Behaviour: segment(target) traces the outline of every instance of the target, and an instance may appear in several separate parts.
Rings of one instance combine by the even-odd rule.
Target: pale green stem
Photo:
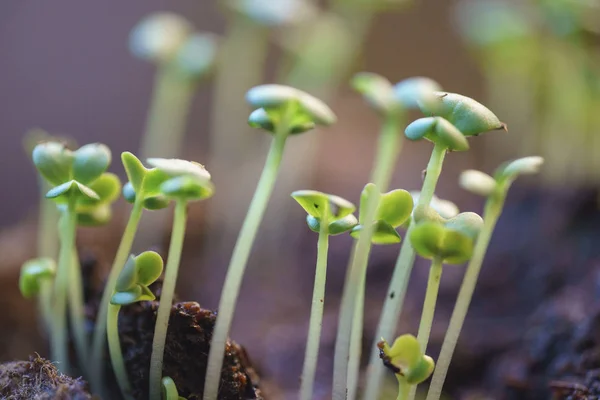
[[[127,224],[123,234],[104,289],[95,323],[92,346],[92,356],[90,382],[93,392],[100,395],[104,392],[105,385],[103,381],[105,357],[104,357],[106,338],[106,332],[107,314],[111,296],[115,288],[118,278],[126,263],[131,251],[131,249],[142,214],[143,208],[143,199],[139,199],[134,204]]]
[[[80,283],[70,282],[69,275],[71,268],[73,250],[75,246],[76,225],[77,221],[75,212],[76,198],[72,196],[69,200],[67,207],[59,221],[60,248],[58,262],[58,267],[54,289],[53,322],[52,326],[53,330],[51,337],[51,357],[53,362],[56,362],[59,369],[62,373],[69,373],[70,369],[68,345],[68,332],[66,320],[67,304],[67,295],[70,284],[82,284]]]
[[[112,367],[115,376],[122,395],[124,399],[129,400],[133,398],[131,394],[131,388],[128,377],[126,366],[123,358],[118,329],[118,319],[121,306],[110,304],[108,308],[107,319],[107,331],[108,345]]]
[[[149,396],[150,400],[161,400],[161,385],[163,364],[164,350],[168,327],[179,267],[183,245],[185,233],[187,213],[187,202],[182,199],[177,199],[175,207],[175,212],[167,262],[156,321],[152,346],[152,351],[150,363],[149,384]]]
[[[350,340],[350,345],[348,367],[348,374],[347,379],[348,383],[347,392],[347,400],[355,400],[357,395],[360,370],[360,364],[362,353],[362,338],[364,318],[364,304],[366,281],[366,274],[363,274],[358,290]]]
[[[356,393],[357,381],[348,379],[349,368],[350,364],[353,369],[352,375],[358,376],[358,372],[354,372],[360,365],[360,351],[353,345],[354,351],[350,349],[352,343],[362,343],[362,322],[364,310],[364,289],[373,228],[373,224],[367,224],[360,233],[349,269],[343,292],[335,350],[334,362],[333,395],[333,400],[346,400],[347,393]],[[384,122],[380,136],[372,174],[372,181],[380,192],[387,191],[395,165],[397,157],[401,149],[401,134],[397,131],[401,121],[405,117],[401,115],[389,115]],[[365,221],[374,221],[379,198],[372,196],[366,206]],[[356,317],[357,323],[352,322]]]
[[[382,338],[393,338],[402,309],[408,283],[415,258],[415,253],[409,239],[404,241],[397,259],[382,310],[370,357],[364,399],[377,399],[379,394],[385,369],[381,362],[376,344]],[[427,167],[425,177],[417,206],[425,206],[430,204],[441,172],[446,152],[445,148],[436,144],[434,148]],[[414,223],[411,223],[405,237],[409,237]]]
[[[322,326],[327,266],[327,262],[329,235],[328,230],[329,221],[327,219],[329,211],[329,206],[326,201],[322,213],[323,217],[320,222],[320,229],[317,248],[318,248],[316,270],[313,293],[308,335],[301,381],[300,396],[300,400],[313,400],[313,389],[317,365]]]
[[[505,190],[501,197],[488,199],[483,217],[484,221],[483,227],[478,237],[474,250],[473,255],[467,267],[459,293],[456,304],[451,317],[449,325],[433,375],[428,394],[426,400],[439,400],[442,392],[442,389],[453,354],[468,310],[486,252],[494,229],[497,221],[501,213],[506,192]]]
[[[410,394],[411,386],[413,386],[404,381],[399,380],[398,383],[398,393],[397,400],[407,400]],[[365,396],[365,400],[367,399]]]
[[[424,355],[426,352],[434,317],[436,304],[442,272],[443,260],[437,257],[432,260],[429,273],[429,277],[422,312],[417,338],[422,352]],[[410,391],[409,400],[415,399],[417,385],[413,385]]]
[[[74,340],[79,368],[85,377],[89,377],[89,364],[88,343],[85,325],[85,312],[84,307],[83,282],[81,274],[81,268],[76,248],[74,247],[72,251],[72,261],[70,267],[69,288],[68,293],[69,321]]]
[[[141,152],[142,158],[157,157],[171,158],[180,156],[188,116],[195,87],[194,81],[187,78],[177,70],[175,66],[167,64],[159,66],[155,76],[155,80],[152,98],[147,118],[145,131],[141,145]]]
[[[260,224],[262,220],[277,177],[283,154],[285,143],[289,133],[289,124],[293,115],[293,107],[288,106],[283,115],[276,132],[262,173],[247,214],[239,234],[228,269],[219,304],[219,310],[213,334],[209,355],[203,396],[203,400],[216,400],[220,381],[221,369],[224,356],[225,346],[232,320],[248,258]]]
[[[43,280],[40,284],[40,289],[38,297],[38,306],[40,311],[42,315],[42,321],[47,332],[52,332],[52,295],[53,285],[52,280]]]

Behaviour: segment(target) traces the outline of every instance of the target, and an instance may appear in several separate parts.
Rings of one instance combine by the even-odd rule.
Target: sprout
[[[292,196],[307,213],[307,219],[310,229],[319,233],[317,249],[318,249],[316,269],[312,301],[309,330],[301,382],[300,400],[311,400],[313,396],[313,388],[317,364],[318,353],[321,333],[324,302],[327,264],[328,245],[329,235],[338,234],[349,231],[358,222],[352,214],[356,207],[350,202],[340,197],[311,190],[300,190],[292,193]]]
[[[173,13],[161,12],[152,14],[146,17],[135,26],[130,35],[129,43],[131,51],[137,57],[155,62],[162,63],[171,61],[177,54],[182,45],[191,34],[193,29],[190,23],[183,18]]]
[[[394,92],[396,100],[400,102],[406,109],[414,109],[418,107],[422,104],[429,104],[435,100],[435,92],[441,91],[441,86],[432,79],[424,77],[412,77],[399,82],[394,87]]]
[[[363,95],[370,106],[375,110],[384,115],[392,113],[398,112],[401,106],[394,96],[394,91],[391,83],[385,78],[377,74],[366,72],[357,73],[352,79],[351,84],[355,90]]]
[[[256,109],[263,109],[269,115],[269,123],[274,136],[264,168],[234,249],[223,288],[219,305],[219,311],[210,348],[205,383],[204,400],[216,400],[226,342],[247,261],[277,176],[287,138],[298,125],[314,124],[319,125],[330,125],[336,121],[336,116],[326,104],[305,92],[286,86],[269,84],[255,87],[247,91],[246,100]],[[257,124],[264,127],[264,124]]]
[[[19,282],[19,289],[24,298],[30,298],[39,294],[43,286],[54,279],[56,272],[56,264],[54,260],[45,257],[43,258],[38,258],[27,261],[22,267]]]
[[[163,261],[158,253],[151,251],[147,251],[135,256],[130,256],[118,277],[115,288],[112,294],[106,318],[106,323],[109,351],[113,370],[122,394],[125,399],[132,399],[131,386],[129,382],[121,348],[118,329],[118,319],[121,306],[129,305],[141,301],[150,301],[156,298],[148,287],[159,278],[163,269]]]
[[[497,184],[496,180],[487,174],[480,171],[474,170],[467,170],[462,172],[459,179],[459,184],[462,188],[478,195],[486,197],[490,195],[495,191]]]
[[[162,389],[161,393],[162,393],[161,400],[185,400],[187,399],[179,395],[176,385],[172,378],[168,377],[163,377],[161,381]]]
[[[487,197],[483,219],[483,224],[476,243],[462,283],[440,354],[437,367],[434,373],[426,400],[439,400],[445,379],[458,338],[466,316],[489,243],[497,221],[501,214],[508,190],[516,177],[520,174],[529,174],[537,172],[543,163],[543,159],[539,157],[527,157],[501,165],[495,173],[496,181],[496,187]],[[461,176],[461,182],[472,181],[468,176],[473,176],[473,172],[467,172],[467,178]],[[483,178],[488,183],[484,184],[489,186],[489,178]],[[480,187],[476,186],[476,191],[481,193]],[[486,175],[479,175],[480,178]]]

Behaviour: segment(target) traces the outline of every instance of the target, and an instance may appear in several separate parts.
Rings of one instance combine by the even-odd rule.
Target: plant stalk
[[[379,394],[385,369],[381,362],[376,344],[381,338],[393,338],[402,309],[408,283],[415,259],[415,252],[409,240],[405,239],[396,262],[386,297],[384,303],[370,357],[365,392],[365,399],[377,399]],[[435,144],[426,170],[425,177],[417,206],[429,205],[433,196],[442,168],[447,149],[442,146]],[[409,237],[415,222],[411,220],[408,230],[405,234],[405,238]]]
[[[410,394],[411,386],[413,386],[409,384],[406,382],[398,380],[398,393],[397,400],[407,400]],[[367,399],[366,396],[365,399]]]
[[[312,302],[307,343],[305,354],[301,383],[300,394],[300,400],[312,400],[314,383],[317,366],[318,357],[322,326],[324,304],[329,238],[328,226],[329,222],[327,217],[329,212],[329,205],[326,201],[322,213],[323,217],[320,222],[320,229],[317,247],[317,260]]]
[[[116,285],[119,276],[126,263],[131,251],[132,246],[143,211],[143,199],[139,198],[134,204],[128,221],[123,234],[112,266],[108,276],[102,296],[97,317],[95,322],[92,346],[92,360],[90,382],[93,392],[100,394],[104,392],[104,384],[103,380],[104,370],[106,334],[107,315],[111,297]]]
[[[158,311],[157,314],[153,340],[149,378],[149,396],[150,400],[161,400],[161,385],[164,350],[168,327],[179,267],[185,234],[187,213],[187,202],[182,199],[177,199],[175,206],[175,212],[167,262]]]
[[[81,270],[78,253],[75,246],[72,251],[72,261],[70,267],[69,288],[68,293],[69,321],[74,340],[79,368],[84,376],[89,376],[89,364],[88,343],[85,325],[84,295],[83,294]]]
[[[360,363],[362,336],[362,323],[364,311],[364,292],[367,268],[373,230],[373,224],[367,224],[359,236],[348,272],[343,292],[335,349],[334,364],[333,395],[334,400],[346,400],[348,394],[355,395],[357,382],[348,379],[348,375],[357,376]],[[398,131],[403,115],[392,114],[386,117],[379,137],[377,153],[371,177],[374,184],[381,193],[387,191],[398,155],[401,149],[401,135]],[[374,221],[378,204],[378,197],[372,196],[367,204],[366,221]]]
[[[453,354],[468,310],[486,252],[497,221],[501,213],[506,193],[505,190],[501,198],[493,197],[489,198],[486,204],[483,218],[484,224],[477,240],[472,257],[467,267],[459,293],[456,304],[451,317],[449,325],[434,372],[426,400],[439,400],[441,395],[442,389]]]
[[[131,390],[126,367],[123,357],[119,336],[118,325],[118,319],[121,306],[110,304],[108,308],[107,319],[107,329],[108,345],[112,367],[115,376],[122,395],[125,400],[132,400]]]
[[[52,326],[53,330],[51,336],[51,355],[52,361],[57,363],[60,371],[66,374],[70,373],[70,368],[68,346],[68,331],[66,322],[67,302],[67,295],[70,284],[81,284],[81,282],[70,282],[69,275],[71,268],[73,250],[75,246],[76,224],[77,224],[75,207],[76,205],[76,197],[70,196],[67,207],[59,221],[59,228],[60,246],[58,264],[58,269],[55,281],[54,292],[53,322]]]
[[[286,140],[289,134],[289,125],[293,116],[293,108],[289,105],[284,113],[276,132],[265,165],[235,246],[224,283],[218,309],[219,310],[213,334],[208,361],[203,398],[205,400],[216,400],[217,398],[226,341],[230,328],[242,280],[250,253],[253,244],[260,224],[262,220],[277,177]]]

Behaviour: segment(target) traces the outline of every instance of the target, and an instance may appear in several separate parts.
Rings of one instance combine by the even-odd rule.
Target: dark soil
[[[4,400],[88,400],[92,398],[87,390],[85,382],[80,379],[74,379],[68,376],[60,374],[54,365],[38,356],[31,357],[29,361],[19,361],[2,364],[0,364],[0,398]]]

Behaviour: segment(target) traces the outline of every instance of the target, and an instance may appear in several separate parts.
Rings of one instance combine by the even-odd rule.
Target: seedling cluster
[[[485,132],[505,129],[505,125],[487,108],[469,97],[443,91],[435,81],[421,77],[409,78],[394,85],[385,78],[369,72],[355,75],[350,84],[381,118],[381,132],[370,179],[360,194],[358,213],[355,204],[338,196],[313,190],[297,190],[291,196],[304,209],[308,228],[318,234],[315,276],[307,344],[300,388],[300,400],[313,398],[325,298],[329,237],[347,234],[354,238],[340,309],[334,362],[332,399],[336,400],[357,399],[367,270],[372,245],[396,245],[402,241],[372,349],[363,398],[377,400],[385,368],[392,371],[398,380],[398,400],[414,398],[416,386],[433,376],[427,399],[438,400],[496,222],[500,216],[508,189],[519,175],[537,173],[543,161],[540,157],[529,157],[506,163],[491,176],[479,171],[467,170],[460,177],[460,186],[487,199],[483,216],[458,210],[455,205],[434,195],[447,153],[470,150],[469,139]],[[91,383],[93,391],[107,399],[103,360],[107,345],[118,385],[125,400],[133,397],[120,344],[118,326],[119,310],[136,302],[157,300],[151,288],[163,272],[163,258],[150,250],[134,256],[130,251],[144,211],[159,211],[174,203],[173,225],[154,331],[149,377],[150,400],[181,400],[174,379],[162,375],[165,343],[185,234],[188,203],[209,199],[216,190],[209,173],[202,164],[174,158],[147,158],[144,163],[129,151],[120,156],[128,180],[122,187],[118,177],[106,171],[111,161],[111,151],[105,145],[94,143],[72,150],[59,141],[46,140],[33,147],[32,158],[38,172],[50,188],[44,196],[55,203],[61,215],[57,230],[61,241],[58,257],[43,257],[28,261],[23,267],[19,286],[24,297],[41,296],[48,299],[42,312],[51,337],[51,357],[63,371],[72,371],[68,350],[69,339],[66,324],[69,319],[80,370]],[[275,184],[288,139],[314,129],[335,124],[337,117],[324,102],[304,91],[286,85],[269,84],[252,87],[245,96],[252,109],[247,123],[270,134],[271,143],[264,167],[231,257],[214,327],[205,378],[204,400],[218,400],[220,378],[227,340],[247,263]],[[191,28],[177,18],[162,15],[143,22],[132,34],[132,44],[138,55],[157,62],[169,87],[174,76],[189,84],[207,71],[213,60],[212,39],[192,33]],[[76,246],[76,230],[79,225],[103,225],[111,219],[111,205],[121,193],[133,206],[105,286],[90,345],[84,326],[82,282]],[[438,362],[426,355],[443,267],[468,263],[466,271]],[[388,344],[395,335],[416,254],[432,261],[417,336],[404,333]],[[389,187],[405,137],[411,141],[428,140],[433,146],[419,193]],[[420,110],[424,117],[408,123],[409,110]],[[170,31],[170,37],[155,34],[155,29]],[[261,15],[265,23],[280,15]],[[204,49],[203,57],[190,57]],[[406,229],[403,239],[398,229]],[[245,12],[241,2],[237,11]],[[161,147],[146,150],[150,154]]]

